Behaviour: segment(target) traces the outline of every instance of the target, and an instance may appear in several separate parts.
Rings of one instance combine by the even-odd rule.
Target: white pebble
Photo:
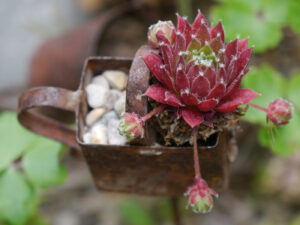
[[[110,90],[107,96],[106,102],[105,105],[108,110],[112,109],[114,106],[117,100],[122,96],[122,92],[121,92],[118,90],[113,89],[111,90]]]
[[[89,131],[83,135],[83,139],[84,143],[91,144],[92,144],[92,135],[90,131]]]
[[[108,122],[108,140],[109,144],[116,145],[122,145],[126,144],[126,138],[120,134],[118,129],[120,121],[115,119],[113,119]]]
[[[127,76],[123,71],[113,70],[107,70],[102,74],[107,80],[112,88],[115,88],[120,90],[124,90],[126,86],[127,82]]]
[[[125,112],[125,106],[126,98],[126,94],[122,94],[122,96],[116,101],[114,105],[114,109],[120,118],[120,116],[123,115],[121,114]]]
[[[92,81],[92,83],[100,86],[108,90],[109,88],[109,84],[105,77],[101,75],[97,75],[99,76],[95,76]]]
[[[107,131],[107,127],[102,124],[98,124],[94,126],[93,126],[91,131],[92,133],[92,140],[93,144],[108,144]]]
[[[102,115],[107,111],[103,108],[99,108],[95,109],[92,109],[94,110],[90,111],[86,117],[86,125],[89,126],[90,126],[102,117]]]
[[[98,85],[94,84],[90,84],[86,87],[87,97],[88,103],[90,107],[95,108],[97,108],[105,106],[107,101],[108,96],[110,95],[109,90],[106,89]]]
[[[118,119],[118,117],[115,111],[110,111],[106,113],[105,113],[99,121],[99,122],[98,121],[95,125],[99,123],[99,124],[102,124],[107,125],[110,120]]]

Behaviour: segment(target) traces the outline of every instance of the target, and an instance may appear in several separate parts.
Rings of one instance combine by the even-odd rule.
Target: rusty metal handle
[[[19,121],[23,126],[32,131],[63,143],[75,149],[79,149],[76,139],[76,132],[67,125],[45,116],[41,112],[37,111],[32,111],[33,108],[50,107],[66,110],[67,111],[76,112],[77,107],[80,100],[81,92],[76,90],[75,92],[61,88],[51,87],[37,87],[28,90],[20,96],[19,100],[18,113],[18,117]]]

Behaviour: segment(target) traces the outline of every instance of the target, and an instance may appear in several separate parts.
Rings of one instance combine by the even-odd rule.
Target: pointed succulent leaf
[[[175,45],[175,49],[174,53],[176,57],[180,56],[181,53],[185,51],[186,41],[186,40],[183,34],[179,32],[176,32],[176,37],[174,47]]]
[[[183,101],[186,105],[197,105],[198,103],[198,98],[193,94],[184,92],[183,90],[181,93],[181,97]]]
[[[225,69],[224,67],[220,67],[219,65],[219,69],[217,77],[217,81],[221,83],[227,83],[227,79]]]
[[[215,107],[218,103],[219,102],[215,99],[207,99],[209,100],[205,100],[200,103],[197,105],[198,109],[204,112],[207,112],[215,108]]]
[[[171,73],[174,72],[170,69],[174,67],[174,52],[171,45],[169,41],[165,36],[162,31],[158,31],[156,35],[159,45],[160,51],[162,54],[162,56],[164,63],[166,66],[169,72]]]
[[[180,107],[184,106],[184,105],[179,97],[175,94],[171,92],[167,91],[166,93],[165,91],[165,103],[168,105],[176,107]]]
[[[190,88],[189,80],[188,79],[186,74],[183,69],[177,68],[176,77],[176,82],[175,80],[176,87],[178,91],[189,90]]]
[[[248,38],[244,38],[246,39],[238,40],[238,52],[241,52],[246,50],[248,46]]]
[[[209,93],[207,98],[209,99],[211,98],[220,99],[224,96],[226,89],[225,85],[221,83],[217,84],[213,89],[211,89],[210,93]]]
[[[237,59],[235,59],[231,61],[228,67],[227,72],[227,83],[230,84],[235,78],[238,74],[237,73]]]
[[[234,110],[240,105],[245,104],[249,102],[253,99],[261,95],[250,89],[240,89],[234,93],[227,99],[218,105],[215,109],[216,111],[221,112],[229,112]]]
[[[241,83],[241,79],[248,73],[248,70],[246,70],[242,73],[234,80],[227,86],[225,95],[222,97],[225,99],[230,96],[238,89],[239,89]]]
[[[213,87],[215,85],[216,81],[216,74],[215,69],[214,67],[210,67],[208,68],[207,68],[206,72],[205,70],[204,77],[206,77],[207,78],[210,84],[210,87]]]
[[[228,67],[230,63],[234,56],[236,56],[237,52],[237,45],[238,41],[237,39],[233,41],[228,44],[227,45],[225,51],[225,62],[226,68]]]
[[[183,118],[187,124],[189,124],[192,128],[199,125],[203,122],[203,115],[199,110],[190,108],[183,108],[182,110],[182,114]]]
[[[196,34],[196,36],[200,41],[200,42],[203,47],[206,43],[207,42],[210,40],[210,35],[207,25],[203,24],[202,25],[201,23],[200,28]]]
[[[214,38],[210,43],[210,47],[215,51],[213,52],[219,53],[220,49],[224,48],[224,46],[223,42],[222,42],[220,37],[218,37]],[[220,61],[220,57],[218,57],[219,59]]]
[[[163,84],[168,88],[173,91],[176,91],[175,82],[173,79],[173,78],[168,70],[164,67],[162,69],[164,76],[163,74],[162,80],[162,84]]]
[[[184,34],[185,32],[186,26],[186,22],[178,13],[177,16],[177,27],[176,31],[181,33]]]
[[[187,69],[188,73],[187,71],[188,78],[190,82],[191,84],[195,78],[199,75],[200,71],[200,66],[193,64],[193,61],[192,63],[188,65]]]
[[[158,84],[154,85],[153,85],[149,87],[144,95],[145,96],[146,96],[160,103],[165,103],[165,93],[169,91],[168,90],[162,86]]]
[[[143,60],[152,74],[155,76],[158,81],[163,82],[163,78],[164,74],[163,75],[162,67],[164,67],[165,66],[162,61],[160,57],[160,56],[153,52],[151,52],[151,53],[147,55],[142,57]]]
[[[214,38],[220,37],[220,38],[224,44],[224,30],[222,25],[220,21],[211,31],[210,34],[211,32],[211,37]]]
[[[198,97],[201,98],[206,97],[210,90],[210,84],[207,78],[202,75],[199,75],[199,76],[195,78],[191,86],[191,91],[192,93],[197,94]]]
[[[237,60],[237,69],[236,73],[237,75],[241,73],[246,67],[250,59],[252,52],[253,48],[248,48],[250,49],[247,49],[242,52],[241,53]]]
[[[201,24],[205,24],[207,27],[207,21],[203,14],[202,14],[200,10],[199,10],[197,15],[192,25],[192,30],[193,34],[199,30],[201,26]]]

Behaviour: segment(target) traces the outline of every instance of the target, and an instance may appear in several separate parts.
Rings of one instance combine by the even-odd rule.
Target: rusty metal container
[[[191,147],[170,147],[154,145],[155,140],[150,127],[146,127],[145,138],[136,143],[122,146],[112,145],[101,145],[87,144],[83,142],[83,136],[85,125],[85,118],[89,109],[86,99],[85,87],[91,81],[92,77],[108,69],[129,71],[129,75],[126,93],[126,110],[144,115],[148,112],[146,97],[136,98],[136,94],[142,94],[148,88],[150,72],[139,56],[147,54],[149,49],[146,45],[139,49],[134,60],[127,58],[97,57],[90,57],[85,62],[79,87],[76,92],[60,88],[48,87],[41,87],[33,88],[20,95],[18,117],[20,122],[27,128],[35,132],[63,143],[80,151],[83,155],[88,165],[97,188],[102,191],[131,193],[147,195],[176,196],[182,195],[185,190],[193,181],[194,174],[193,163],[193,152]],[[211,187],[220,192],[227,186],[229,177],[229,163],[227,155],[229,147],[229,134],[224,132],[212,137],[210,145],[199,146],[199,157],[203,176]],[[64,124],[46,117],[33,108],[52,107],[75,112],[76,116],[76,131]]]

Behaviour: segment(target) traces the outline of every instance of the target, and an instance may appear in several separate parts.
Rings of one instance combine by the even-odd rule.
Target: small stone
[[[96,124],[98,125],[93,126],[91,130],[92,136],[92,143],[97,144],[108,144],[107,131],[107,127],[105,125],[101,124]]]
[[[126,137],[125,137],[121,135],[120,134],[118,129],[120,121],[116,119],[113,119],[108,122],[108,140],[109,144],[116,145],[125,145],[126,143]]]
[[[105,106],[107,101],[108,97],[110,94],[109,90],[106,89],[98,85],[94,84],[90,84],[86,87],[87,97],[87,98],[89,106],[93,108],[97,108]]]
[[[123,71],[113,70],[107,70],[102,74],[107,80],[112,88],[115,88],[120,90],[124,90],[126,86],[127,82],[127,76]]]
[[[105,104],[107,109],[110,110],[113,108],[117,100],[122,96],[122,92],[121,92],[118,90],[112,89],[111,91],[110,89],[108,96],[107,94],[106,104]]]
[[[114,106],[114,110],[115,110],[119,117],[125,112],[125,107],[126,97],[125,93],[122,93],[122,95],[116,102]]]
[[[109,88],[109,84],[107,80],[104,76],[100,75],[96,76],[95,76],[92,81],[92,83],[102,87],[108,90]]]
[[[109,125],[108,124],[108,122],[111,120],[118,119],[118,117],[115,111],[110,111],[106,113],[105,113],[99,121],[99,122],[98,121],[95,125],[99,123],[99,124]]]
[[[90,111],[86,117],[86,125],[89,126],[90,126],[102,117],[102,115],[107,111],[103,108],[99,108],[95,109],[92,109],[94,110]]]
[[[89,131],[83,135],[83,139],[84,143],[91,144],[92,144],[92,135],[90,131]]]

